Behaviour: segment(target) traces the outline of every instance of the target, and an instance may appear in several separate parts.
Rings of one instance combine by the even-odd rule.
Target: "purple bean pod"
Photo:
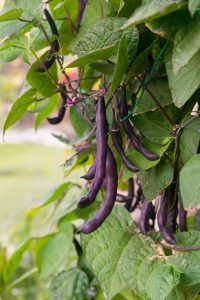
[[[143,146],[136,135],[133,130],[133,128],[129,120],[130,119],[124,119],[126,120],[122,121],[122,125],[125,131],[128,136],[133,147],[134,148],[139,152],[144,155],[144,157],[148,159],[153,161],[158,159],[157,155],[144,148]],[[126,100],[126,87],[124,84],[122,87],[122,95],[120,107],[120,113],[122,118],[128,115],[128,108]]]
[[[117,167],[115,159],[113,154],[109,147],[108,146],[106,165],[106,191],[103,204],[95,216],[81,227],[78,231],[84,233],[84,234],[88,234],[94,231],[100,227],[105,220],[110,214],[111,213],[114,206],[117,193],[118,178],[117,171]]]
[[[78,10],[77,21],[78,31],[79,31],[81,24],[81,20],[82,22],[83,15],[87,2],[86,0],[78,0],[78,4],[79,8]]]
[[[66,95],[63,93],[61,93],[62,102],[58,112],[58,116],[57,116],[53,118],[47,118],[47,119],[49,123],[49,124],[54,125],[61,123],[64,118],[66,110]],[[63,86],[63,89],[66,90],[66,88],[67,87]]]
[[[157,213],[157,221],[160,232],[165,241],[172,245],[176,244],[176,241],[173,235],[173,231],[172,230],[171,231],[169,226],[166,226],[168,210],[169,205],[168,204],[169,200],[170,202],[171,192],[170,188],[168,188],[162,193],[160,201],[160,205],[159,209]]]
[[[108,135],[107,137],[108,128],[106,116],[106,110],[104,97],[103,96],[99,98],[97,111],[96,116],[96,138],[97,144],[96,165],[96,171],[95,175],[94,180],[90,189],[90,190],[86,196],[80,199],[78,206],[79,208],[83,208],[88,206],[93,203],[100,189],[104,179],[105,175],[106,160],[107,154],[107,145]]]
[[[113,110],[113,118],[111,131],[111,135],[113,143],[122,160],[124,164],[127,168],[128,169],[133,172],[138,172],[139,170],[128,158],[125,153],[123,149],[122,142],[122,140],[120,130],[118,125],[117,122],[115,115],[115,110]]]
[[[139,224],[140,231],[144,234],[148,234],[147,233],[149,229],[149,220],[151,216],[152,212],[154,208],[152,202],[149,202],[145,200],[143,203],[141,211],[141,214]]]
[[[59,50],[60,48],[58,40],[58,37],[51,42],[51,47],[49,51],[48,52],[46,59],[40,64],[36,70],[38,72],[42,73],[49,69],[53,64],[54,63],[56,58],[56,54]],[[55,23],[51,15],[47,9],[44,9],[44,12],[47,20],[49,24],[53,35],[59,36],[57,28]]]
[[[179,223],[180,231],[182,232],[186,232],[188,231],[187,224],[187,210],[186,210],[182,207],[180,207],[179,210],[178,214],[179,216]]]
[[[86,174],[83,176],[80,177],[86,180],[89,181],[93,179],[94,179],[96,171],[96,161],[94,161],[94,162],[89,169],[87,173],[88,174]]]

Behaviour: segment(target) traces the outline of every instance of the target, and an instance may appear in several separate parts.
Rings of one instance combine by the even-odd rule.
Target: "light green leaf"
[[[189,10],[192,17],[193,17],[197,9],[200,8],[200,0],[189,0],[188,7]]]
[[[12,107],[6,119],[3,129],[4,135],[5,133],[5,131],[19,120],[27,110],[30,105],[35,101],[36,101],[35,95],[35,91],[32,89],[29,90],[19,98],[16,101]]]
[[[0,14],[0,22],[2,22],[11,20],[20,19],[18,18],[22,15],[23,11],[22,9],[13,9],[9,10],[5,9],[7,10],[2,10]]]
[[[88,299],[87,290],[89,287],[89,283],[87,275],[82,270],[74,268],[66,272],[66,271],[63,272],[59,274],[53,278],[50,286],[49,297],[50,300],[82,300],[86,300]]]
[[[178,10],[187,5],[188,4],[184,1],[177,1],[175,2],[174,0],[162,1],[153,0],[151,1],[142,0],[142,2],[140,6],[135,10],[133,14],[128,20],[120,29],[124,29],[130,26],[133,26],[150,20],[155,19],[168,14],[174,11]]]
[[[45,108],[40,111],[37,115],[36,119],[35,120],[35,129],[37,130],[40,125],[43,121],[44,120],[53,112],[55,108],[58,104],[58,95],[57,94],[53,95],[49,100],[48,98],[48,103]]]
[[[31,244],[33,239],[30,238],[21,245],[13,254],[7,262],[3,271],[3,275],[5,282],[9,282],[12,277],[14,272],[20,263],[23,255],[25,251],[29,248]]]
[[[171,134],[172,130],[172,127],[163,115],[160,111],[148,112],[147,112],[143,114],[134,116],[134,120],[133,118],[134,123],[139,129],[147,139],[154,143],[161,144],[161,145],[166,143],[173,138]]]
[[[49,276],[57,274],[59,271],[63,271],[69,263],[71,261],[73,264],[73,261],[69,260],[71,259],[71,255],[73,235],[73,227],[70,223],[66,223],[65,226],[65,231],[60,232],[50,237],[44,245],[38,249],[37,254],[37,263],[40,275],[42,279],[48,278]]]
[[[173,288],[179,284],[180,280],[180,273],[172,267],[170,266],[163,265],[151,273],[148,278],[146,284],[146,291],[149,297],[153,300],[157,299],[161,300],[165,300],[167,295],[170,293]]]
[[[22,54],[25,53],[29,43],[28,42],[28,38],[19,34],[15,36],[12,36],[4,41],[0,46],[0,63],[4,63],[12,61],[18,57]]]
[[[181,135],[180,142],[180,162],[181,166],[182,166],[187,163],[187,161],[195,155],[197,154],[200,138],[200,130],[199,132],[200,124],[200,119],[198,118],[196,119],[195,119],[186,127],[184,129]]]
[[[88,235],[82,235],[81,237],[82,243],[87,261],[92,270],[97,277],[106,298],[110,299],[118,293],[126,288],[131,288],[133,291],[137,285],[137,276],[141,263],[148,257],[155,255],[155,251],[151,246],[151,241],[138,234],[133,232],[133,228],[131,225],[131,218],[127,211],[123,208],[114,208],[112,213],[98,230]]]
[[[172,96],[175,106],[180,107],[182,107],[190,98],[198,88],[200,84],[200,69],[198,65],[200,58],[200,51],[198,51],[191,59],[188,64],[183,67],[175,74],[173,71],[173,66],[171,58],[171,55],[169,54],[166,60],[166,68],[168,77],[169,85],[170,88],[172,93]]]
[[[156,79],[152,80],[148,87],[150,91],[151,91],[158,101],[163,108],[173,102],[170,89],[169,88],[167,80],[162,78],[158,78],[160,79]],[[157,110],[158,108],[157,104],[153,100],[152,98],[147,91],[145,91],[139,103],[138,104],[134,113],[135,115],[150,111]]]
[[[181,278],[181,284],[184,286],[191,286],[200,283],[200,251],[175,251],[172,255],[167,257],[167,262],[171,265],[176,268],[182,273]],[[178,246],[181,247],[199,247],[200,243],[200,232],[194,231],[190,232],[188,232],[180,233],[176,234],[176,238]]]
[[[162,145],[155,144],[146,139],[145,139],[143,143],[144,147],[149,150],[158,155],[159,158],[158,159],[154,161],[150,161],[143,156],[142,154],[135,150],[136,149],[130,148],[126,153],[127,157],[136,165],[142,170],[147,170],[157,165],[160,161],[160,159],[163,154],[168,148],[171,142],[170,140],[167,144],[166,144],[162,146]],[[126,180],[132,177],[133,177],[133,173],[126,168],[124,168],[123,177],[124,180]]]
[[[162,162],[161,162],[156,166],[146,171],[142,172],[139,173],[139,177],[141,181],[142,188],[145,198],[149,201],[150,201],[156,198],[165,188],[169,186],[173,179],[173,172],[172,168],[169,164]]]
[[[31,216],[39,212],[41,209],[55,201],[63,199],[68,191],[74,186],[79,186],[74,183],[70,182],[60,184],[58,187],[57,186],[51,195],[37,207],[32,209],[29,211],[29,215],[31,215]]]
[[[127,40],[125,35],[122,35],[122,37],[119,43],[117,57],[117,61],[115,67],[113,76],[112,80],[112,84],[110,90],[108,94],[108,98],[112,97],[112,95],[120,84],[128,67],[129,63],[127,49]],[[123,60],[122,58],[123,56]]]
[[[175,36],[174,42],[173,55],[172,54],[173,69],[175,74],[184,66],[188,64],[192,57],[199,51],[200,47],[200,21],[199,17],[195,17],[194,19],[190,19],[189,21],[185,21],[179,28]]]
[[[200,154],[194,156],[185,164],[180,173],[180,189],[184,207],[187,209],[188,208],[192,208],[196,206],[200,203]]]
[[[48,71],[48,72],[45,72],[41,73],[36,71],[36,70],[39,66],[45,59],[47,55],[47,53],[45,53],[40,59],[33,64],[31,66],[26,76],[26,78],[29,84],[44,96],[48,97],[52,96],[55,92],[57,87],[54,81],[50,76],[48,73],[49,72],[53,76],[56,81],[57,79],[57,68],[55,62]]]

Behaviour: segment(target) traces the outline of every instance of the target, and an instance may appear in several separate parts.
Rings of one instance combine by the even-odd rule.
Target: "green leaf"
[[[44,96],[48,97],[52,96],[55,92],[57,88],[57,87],[54,81],[50,76],[48,73],[49,72],[53,76],[56,81],[57,79],[57,68],[55,62],[48,71],[48,72],[45,72],[41,73],[36,71],[36,70],[39,66],[45,59],[47,55],[47,53],[45,53],[40,59],[33,64],[32,65],[28,72],[26,76],[26,78],[29,84]]]
[[[76,133],[79,137],[83,136],[83,135],[89,128],[88,123],[84,120],[83,120],[81,115],[79,111],[75,107],[71,106],[70,111],[70,120],[74,129]]]
[[[21,9],[13,9],[9,10],[2,10],[0,14],[0,22],[8,21],[12,20],[19,19],[23,12],[23,10]]]
[[[45,108],[40,111],[37,115],[36,119],[35,120],[35,129],[37,130],[41,123],[53,112],[55,108],[58,104],[58,95],[57,94],[53,95],[49,100],[48,98],[48,103]]]
[[[154,143],[161,144],[161,145],[166,143],[173,138],[171,134],[172,130],[172,127],[160,111],[155,111],[153,112],[149,112],[139,115],[134,116],[134,120],[133,118],[134,123],[147,139]]]
[[[3,276],[6,283],[9,282],[12,277],[14,272],[20,263],[23,255],[25,251],[29,248],[31,244],[33,239],[30,238],[21,245],[13,254],[7,262],[4,268],[3,272]]]
[[[151,0],[153,1],[142,0],[142,4],[135,10],[133,14],[128,20],[120,29],[124,29],[130,26],[133,26],[150,20],[155,19],[168,14],[174,11],[178,10],[187,5],[185,1],[180,1],[176,2],[173,0],[163,1]]]
[[[139,177],[141,181],[142,188],[145,198],[149,201],[154,200],[165,188],[169,186],[173,179],[173,172],[172,167],[168,164],[164,162],[160,162],[157,166],[146,171],[142,172],[139,173]]]
[[[73,235],[73,226],[69,223],[65,223],[65,231],[55,234],[47,240],[47,241],[42,247],[41,246],[37,252],[37,264],[41,278],[44,279],[48,278],[49,276],[57,273],[66,269],[67,264],[74,263],[71,259],[71,255]]]
[[[27,110],[30,105],[35,101],[36,101],[35,95],[35,91],[32,89],[29,90],[19,98],[16,101],[12,107],[8,115],[4,124],[3,131],[4,135],[5,133],[5,131],[19,120]]]
[[[180,189],[184,207],[187,209],[188,208],[192,208],[196,206],[200,203],[200,154],[194,156],[185,164],[180,173]]]
[[[14,60],[26,51],[27,51],[29,43],[28,40],[28,38],[19,34],[15,36],[12,36],[4,41],[0,46],[0,62],[3,63],[9,62]]]
[[[55,201],[63,199],[69,190],[74,186],[79,186],[74,183],[70,182],[60,184],[58,187],[57,186],[48,198],[41,203],[38,207],[34,208],[29,211],[29,215],[31,215],[31,216],[37,213],[43,208],[48,205]]]
[[[200,136],[199,127],[200,129],[200,119],[198,118],[196,119],[195,119],[186,127],[184,129],[181,135],[180,142],[180,162],[181,166],[182,166],[187,163],[187,161],[197,154],[198,146],[199,146]]]
[[[163,78],[158,78],[160,79],[156,79],[152,80],[148,87],[148,88],[153,94],[156,98],[162,107],[164,107],[168,105],[173,102],[170,89],[169,88],[167,80]],[[158,106],[152,98],[147,91],[145,91],[142,97],[135,110],[134,115],[141,114],[150,111],[158,110]]]
[[[189,0],[188,7],[189,10],[192,17],[193,17],[197,9],[200,8],[200,0]]]
[[[76,55],[81,56],[77,61],[78,61],[79,66],[81,61],[83,65],[84,64],[100,60],[104,60],[116,54],[116,48],[122,36],[122,32],[119,32],[118,30],[125,20],[124,18],[107,18],[102,20],[101,20],[94,25],[76,44],[73,50]],[[138,32],[136,28],[132,29],[134,30],[129,30],[125,31],[127,39],[128,50],[129,60],[132,60],[136,53],[138,44]],[[78,65],[74,62],[68,66],[70,67]]]
[[[86,300],[88,299],[87,290],[89,287],[88,277],[87,276],[82,270],[74,268],[66,272],[66,271],[63,272],[59,274],[53,278],[50,286],[49,297],[50,300],[76,300],[74,299],[81,300]]]
[[[133,228],[131,225],[131,218],[127,211],[123,208],[114,208],[112,213],[98,230],[88,235],[82,235],[81,238],[82,243],[87,261],[92,270],[97,277],[106,298],[110,299],[118,293],[126,288],[130,288],[134,290],[137,284],[137,276],[141,263],[148,257],[155,255],[155,250],[151,246],[150,240],[144,238],[144,237],[133,232],[131,235]]]
[[[148,278],[146,284],[146,291],[149,297],[153,300],[157,299],[159,296],[159,300],[165,300],[167,296],[174,287],[177,286],[180,280],[180,273],[176,270],[173,267],[164,265],[165,266],[161,266],[151,273]]]
[[[175,36],[174,42],[173,55],[172,54],[173,69],[175,74],[183,67],[188,64],[192,57],[199,51],[200,47],[200,20],[198,16],[185,22],[181,25]]]
[[[198,67],[198,63],[200,59],[200,51],[198,51],[191,59],[188,64],[183,67],[175,74],[173,71],[173,66],[172,62],[171,55],[169,54],[166,60],[166,67],[170,89],[171,89],[173,101],[176,107],[182,107],[190,98],[199,87],[200,81],[200,70]]]
[[[105,60],[109,58],[116,53],[116,51],[115,46],[108,46],[110,47],[106,47],[103,49],[92,51],[89,53],[78,58],[74,61],[70,63],[67,67],[68,68],[72,68],[85,65],[99,60]]]
[[[81,239],[85,255],[90,268],[96,276],[106,299],[110,299],[125,289],[132,290],[144,299],[158,299],[164,299],[171,290],[179,283],[180,273],[165,263],[164,256],[160,251],[158,260],[156,248],[151,239],[135,232],[130,216],[124,208],[116,206],[112,213],[98,230],[88,235],[82,235]],[[152,281],[156,277],[156,282]]]
[[[162,145],[155,144],[146,139],[145,139],[143,143],[144,147],[151,151],[159,156],[158,160],[154,161],[150,161],[137,151],[135,149],[131,148],[126,152],[127,157],[136,165],[142,170],[147,170],[155,166],[160,162],[160,158],[163,154],[168,148],[171,142],[170,140],[167,144],[166,144],[162,146]],[[132,177],[133,177],[133,173],[128,170],[129,169],[124,168],[123,178],[126,180]]]
[[[184,286],[191,286],[200,283],[200,251],[175,251],[172,255],[167,257],[167,261],[168,263],[176,268],[182,273],[181,278],[181,284]],[[199,232],[191,231],[193,232],[188,232],[176,234],[176,238],[178,246],[181,247],[199,247],[200,243],[200,232]]]
[[[117,57],[117,61],[115,67],[113,76],[112,80],[112,84],[110,90],[108,94],[108,98],[112,97],[112,95],[120,84],[128,67],[129,63],[127,49],[127,40],[125,35],[122,35],[122,37],[119,43]],[[123,56],[123,60],[122,58]]]

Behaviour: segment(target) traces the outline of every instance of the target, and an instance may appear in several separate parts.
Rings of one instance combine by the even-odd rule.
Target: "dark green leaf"
[[[20,16],[22,15],[23,11],[22,9],[12,9],[10,10],[2,10],[0,14],[0,22],[8,21],[12,20],[19,19]]]
[[[75,107],[71,106],[70,111],[70,120],[75,131],[78,136],[81,137],[89,128],[89,127],[88,123],[84,120],[83,120],[79,111]]]

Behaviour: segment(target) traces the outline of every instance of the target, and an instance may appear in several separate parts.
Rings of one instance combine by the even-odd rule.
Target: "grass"
[[[65,150],[57,148],[28,144],[2,144],[0,147],[0,215],[1,224],[0,229],[0,234],[7,233],[12,227],[14,225],[20,224],[26,210],[37,205],[49,192],[53,188],[63,180],[63,170],[59,167],[64,161],[66,157]]]

